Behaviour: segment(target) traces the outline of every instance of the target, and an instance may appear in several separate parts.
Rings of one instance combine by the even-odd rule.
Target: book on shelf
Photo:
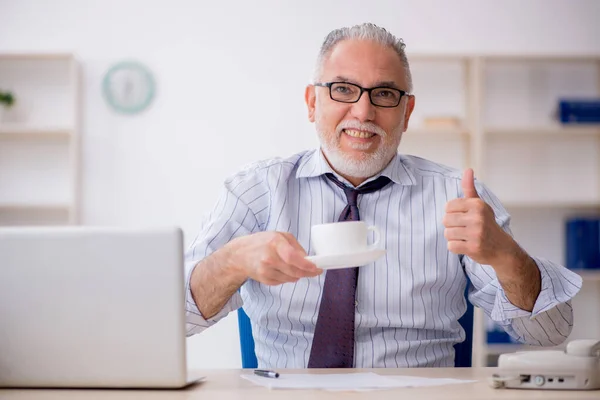
[[[566,124],[600,124],[600,99],[560,99],[558,107],[558,116],[561,123]]]
[[[570,269],[600,269],[600,218],[586,217],[588,218],[572,218],[566,221],[566,266]]]

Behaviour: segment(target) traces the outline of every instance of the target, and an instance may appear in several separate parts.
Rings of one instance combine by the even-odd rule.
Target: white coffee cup
[[[361,221],[344,221],[342,222],[330,223],[311,226],[311,241],[314,251],[317,256],[330,255],[340,255],[375,250],[380,238],[380,231],[374,226],[367,226],[365,222]],[[375,235],[374,242],[368,246],[368,235],[369,231],[373,231]]]

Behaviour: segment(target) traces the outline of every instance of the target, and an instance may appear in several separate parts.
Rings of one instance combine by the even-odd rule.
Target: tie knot
[[[359,196],[360,191],[356,189],[346,186],[344,186],[343,189],[347,199],[348,204],[352,206],[357,206],[358,194]]]
[[[331,173],[327,173],[326,176],[329,179],[339,187],[343,189],[346,195],[349,203],[351,198],[356,200],[359,194],[371,193],[381,189],[389,184],[392,181],[387,177],[381,176],[376,179],[372,181],[367,183],[361,187],[356,189],[350,187],[346,185],[340,181]]]
[[[346,185],[340,181],[331,173],[327,173],[326,177],[343,190],[347,198],[348,203],[342,212],[339,219],[340,221],[349,220],[353,220],[357,221],[360,220],[359,210],[357,205],[358,195],[374,192],[384,187],[392,181],[388,177],[381,176],[373,181],[367,183],[359,188],[355,189]]]

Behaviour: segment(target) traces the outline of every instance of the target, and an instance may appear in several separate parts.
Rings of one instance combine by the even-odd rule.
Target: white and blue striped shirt
[[[556,345],[564,341],[571,331],[574,315],[569,301],[581,288],[581,278],[564,267],[543,259],[534,258],[540,270],[542,279],[541,290],[532,312],[522,310],[510,303],[490,266],[478,264],[466,256],[458,256],[448,251],[442,221],[448,201],[462,196],[461,172],[414,156],[397,155],[380,175],[388,176],[393,183],[374,193],[360,195],[358,204],[362,221],[379,228],[387,254],[370,265],[360,266],[355,321],[355,368],[454,366],[454,344],[464,339],[465,332],[457,321],[467,309],[464,293],[468,278],[472,283],[468,298],[475,306],[480,307],[518,341],[537,345]],[[234,238],[262,231],[281,231],[293,234],[306,251],[311,254],[310,232],[312,225],[337,221],[346,201],[343,191],[323,176],[330,171],[346,184],[352,185],[332,170],[320,151],[314,150],[288,158],[258,162],[226,181],[224,193],[212,212],[205,220],[198,236],[186,254],[186,273],[188,285],[191,271],[198,262]],[[326,272],[320,276],[277,286],[267,286],[249,279],[216,316],[207,320],[200,314],[187,287],[187,335],[199,333],[242,305],[251,319],[256,353],[261,368],[306,368],[308,361]],[[509,224],[510,217],[497,198],[482,184],[476,181],[476,187],[481,198],[493,208],[498,224],[510,233]]]

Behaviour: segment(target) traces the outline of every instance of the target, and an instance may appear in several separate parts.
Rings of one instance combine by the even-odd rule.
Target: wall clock
[[[129,61],[117,63],[108,70],[103,80],[103,92],[105,99],[111,108],[119,113],[128,114],[134,114],[144,111],[151,103],[155,94],[155,81],[153,75],[147,67],[138,62]]]

